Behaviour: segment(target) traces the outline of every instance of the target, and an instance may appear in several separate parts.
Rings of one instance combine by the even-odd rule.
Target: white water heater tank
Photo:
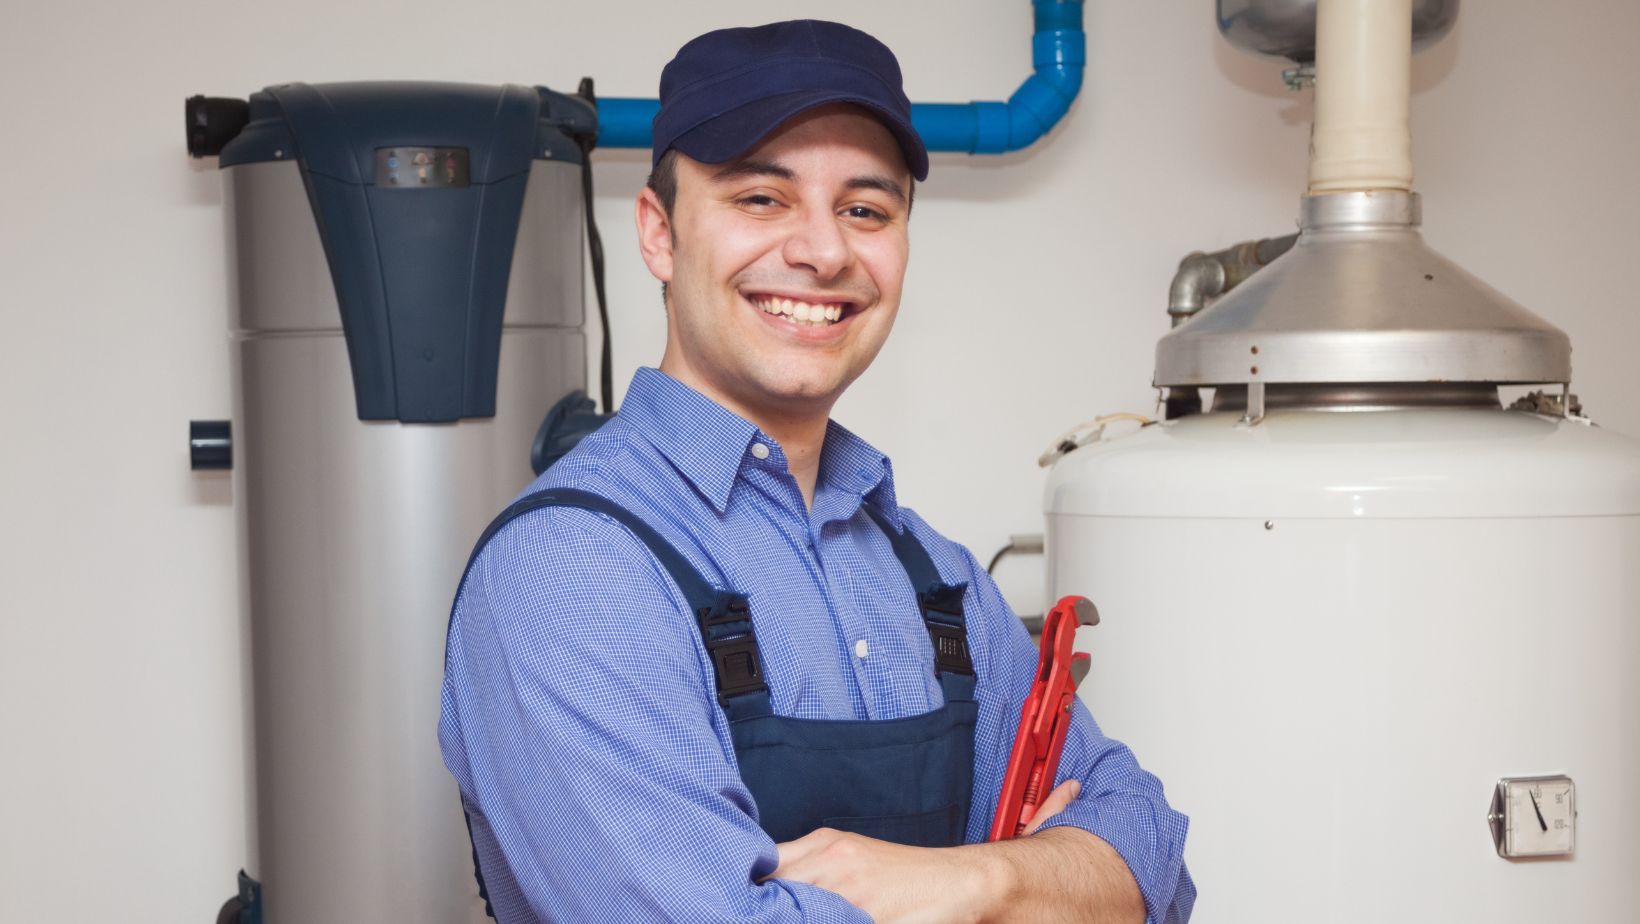
[[[1640,916],[1640,471],[1640,443],[1576,420],[1491,407],[1298,405],[1248,425],[1240,412],[1200,413],[1071,451],[1054,466],[1046,494],[1050,598],[1077,592],[1095,600],[1103,621],[1083,635],[1094,665],[1080,692],[1109,734],[1129,742],[1164,782],[1170,802],[1192,817],[1185,857],[1202,892],[1197,915],[1203,922],[1618,921]]]

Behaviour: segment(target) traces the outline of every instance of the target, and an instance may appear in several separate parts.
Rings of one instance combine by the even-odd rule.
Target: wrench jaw
[[[1099,624],[1100,616],[1097,607],[1086,597],[1068,597],[1060,601],[1061,606],[1068,600],[1073,600],[1072,606],[1078,626],[1094,626]]]
[[[1087,666],[1078,667],[1077,661],[1086,661],[1086,654],[1077,655],[1074,651],[1076,632],[1079,627],[1097,625],[1099,621],[1099,614],[1094,604],[1088,598],[1073,595],[1062,598],[1045,617],[1042,635],[1038,682],[1045,683],[1049,691],[1056,691],[1069,687],[1073,691],[1087,671]]]
[[[1091,671],[1091,656],[1086,653],[1077,653],[1073,657],[1069,671],[1072,687],[1078,689],[1081,683]]]

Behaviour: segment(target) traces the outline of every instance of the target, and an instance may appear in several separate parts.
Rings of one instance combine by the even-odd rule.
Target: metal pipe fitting
[[[1203,309],[1209,299],[1215,298],[1223,293],[1227,276],[1223,264],[1214,256],[1198,251],[1187,255],[1180,263],[1169,289],[1168,315],[1172,318],[1172,326],[1176,327]]]
[[[1168,311],[1173,327],[1177,327],[1205,308],[1212,300],[1227,293],[1260,269],[1291,249],[1299,235],[1294,234],[1281,237],[1245,241],[1214,253],[1193,252],[1182,260],[1170,286]]]
[[[1214,253],[1193,252],[1182,260],[1170,286],[1168,311],[1174,329],[1188,321],[1215,299],[1227,293],[1259,270],[1290,250],[1298,239],[1298,233],[1279,237],[1245,241]],[[1200,390],[1194,387],[1170,387],[1167,392],[1164,415],[1167,420],[1200,413],[1203,408]]]

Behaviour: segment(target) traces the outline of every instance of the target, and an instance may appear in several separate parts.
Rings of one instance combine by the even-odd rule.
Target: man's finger
[[[1037,810],[1023,832],[1027,836],[1036,832],[1042,824],[1068,807],[1076,798],[1080,791],[1080,782],[1074,778],[1060,785],[1038,806]]]

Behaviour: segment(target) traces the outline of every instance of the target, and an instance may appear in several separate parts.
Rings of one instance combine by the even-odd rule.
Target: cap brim
[[[801,113],[820,106],[842,103],[858,104],[876,117],[896,138],[911,174],[918,181],[925,181],[929,167],[926,147],[912,125],[898,114],[887,110],[874,101],[847,92],[808,90],[767,97],[718,115],[677,136],[670,145],[696,161],[712,164],[723,163],[736,159],[754,147],[781,125]]]

